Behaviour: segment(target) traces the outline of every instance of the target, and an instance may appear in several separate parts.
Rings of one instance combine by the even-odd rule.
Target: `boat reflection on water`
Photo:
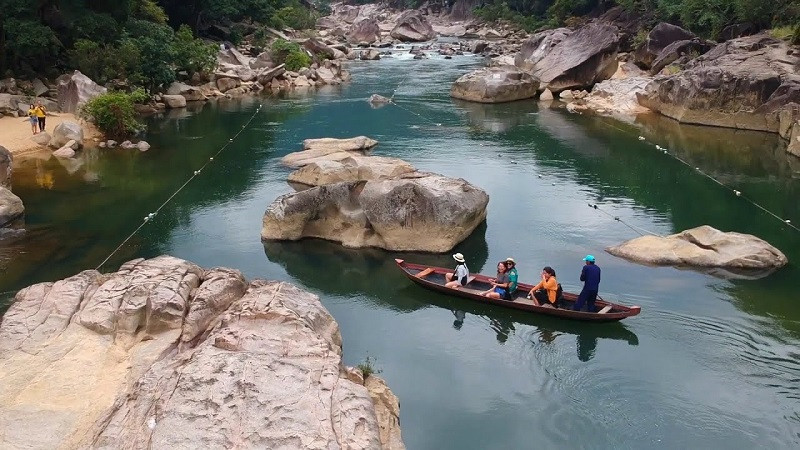
[[[603,339],[624,341],[635,347],[639,344],[637,335],[620,322],[604,323],[589,323],[575,322],[547,316],[530,315],[523,312],[513,311],[507,311],[490,305],[474,304],[453,305],[448,303],[460,302],[462,300],[441,296],[448,300],[438,304],[431,296],[427,299],[434,305],[450,309],[455,318],[452,324],[454,329],[461,330],[469,314],[488,322],[489,327],[496,333],[497,343],[504,344],[516,333],[519,326],[528,326],[537,328],[530,339],[532,344],[539,344],[550,345],[562,336],[572,335],[576,337],[576,349],[578,360],[585,362],[594,359],[599,340]]]

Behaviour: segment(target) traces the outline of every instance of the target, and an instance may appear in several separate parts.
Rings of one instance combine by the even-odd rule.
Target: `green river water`
[[[248,277],[287,280],[318,294],[341,326],[346,364],[355,365],[371,355],[400,401],[403,438],[410,449],[624,448],[798,448],[800,435],[800,234],[692,169],[697,167],[795,223],[800,223],[800,159],[786,155],[775,135],[678,125],[667,119],[650,117],[633,126],[605,118],[572,114],[531,101],[493,106],[455,102],[447,96],[451,81],[482,63],[476,57],[416,61],[400,58],[352,64],[353,83],[313,94],[221,101],[151,119],[146,139],[154,146],[149,152],[87,150],[75,165],[31,159],[16,162],[13,190],[25,201],[27,232],[6,232],[0,247],[0,312],[11,302],[12,291],[35,282],[58,279],[98,265],[133,229],[245,124],[260,103],[264,106],[248,129],[103,268],[111,271],[128,259],[168,253],[207,266],[240,268]],[[642,307],[641,315],[616,324],[592,325],[527,315],[443,296],[410,284],[393,265],[394,252],[345,249],[329,242],[260,243],[263,210],[278,196],[291,190],[279,157],[298,149],[303,138],[352,136],[364,134],[381,141],[374,153],[402,158],[422,169],[466,179],[490,193],[487,221],[458,247],[473,271],[492,273],[498,259],[516,257],[522,281],[535,281],[543,265],[552,265],[566,290],[576,290],[583,255],[593,253],[603,271],[602,296]],[[640,235],[611,216],[617,216],[632,226],[664,234],[703,224],[758,235],[784,251],[791,264],[761,280],[733,280],[689,270],[641,266],[608,255],[603,248]],[[389,96],[396,87],[398,104],[374,110],[364,99],[374,92]],[[450,266],[449,255],[401,254],[406,259]],[[687,161],[691,168],[654,149],[658,143]],[[595,202],[607,215],[586,206]]]

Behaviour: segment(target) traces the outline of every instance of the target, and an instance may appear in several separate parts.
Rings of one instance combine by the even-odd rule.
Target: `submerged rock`
[[[5,187],[0,186],[0,228],[22,216],[24,212],[24,206],[21,199]]]
[[[455,98],[482,103],[500,103],[532,98],[537,95],[539,87],[539,81],[528,73],[524,72],[513,66],[505,66],[483,68],[464,75],[455,81],[451,89],[450,95]]]
[[[396,178],[329,184],[281,196],[268,207],[264,215],[261,235],[263,240],[298,240],[308,236],[340,242],[346,247],[376,247],[388,250],[446,252],[463,240],[485,219],[489,196],[482,190],[461,179],[448,178],[438,174],[414,172]]]
[[[391,102],[391,99],[378,94],[372,94],[368,99],[367,101],[373,106],[381,106],[387,104]]]
[[[396,400],[378,378],[360,379],[341,363],[342,339],[337,324],[315,296],[285,282],[256,280],[248,284],[237,270],[220,268],[205,270],[185,260],[163,256],[148,260],[133,260],[109,275],[89,270],[58,282],[35,284],[19,292],[0,325],[0,447],[5,448],[262,448],[300,448],[403,449]]]
[[[723,232],[712,227],[705,225],[664,237],[654,236],[643,236],[606,249],[611,254],[644,264],[686,266],[705,268],[720,268],[738,270],[759,270],[779,268],[787,264],[788,260],[782,252],[765,241],[753,235],[731,232]]]

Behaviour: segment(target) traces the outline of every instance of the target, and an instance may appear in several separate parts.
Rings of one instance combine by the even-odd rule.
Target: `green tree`
[[[114,139],[124,139],[142,130],[145,126],[137,120],[133,100],[142,98],[140,93],[108,92],[92,99],[82,106],[80,114],[92,122],[107,136]]]

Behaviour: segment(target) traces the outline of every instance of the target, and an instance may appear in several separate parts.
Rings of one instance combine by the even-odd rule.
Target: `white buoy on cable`
[[[640,136],[639,135],[638,140],[643,141],[646,139],[642,136]]]
[[[209,161],[213,161],[214,159],[215,158],[211,157],[210,156]]]
[[[791,222],[791,220],[787,219],[786,218],[785,223],[790,224]]]
[[[734,192],[737,197],[740,196],[741,196],[741,192],[737,190],[734,190]]]
[[[199,170],[195,170],[194,173],[194,175],[198,175],[200,172]]]

